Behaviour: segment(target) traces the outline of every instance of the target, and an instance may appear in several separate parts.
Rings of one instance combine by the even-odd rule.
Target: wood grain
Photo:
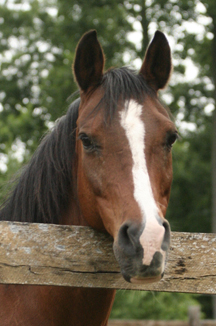
[[[91,287],[144,290],[177,292],[216,294],[216,234],[178,233],[173,231],[170,252],[164,279],[157,283],[142,285],[136,285],[128,283],[121,276],[118,264],[115,259],[113,254],[111,237],[87,227],[62,226],[43,224],[35,224],[8,222],[0,222],[0,283],[9,284],[32,284],[81,287]]]

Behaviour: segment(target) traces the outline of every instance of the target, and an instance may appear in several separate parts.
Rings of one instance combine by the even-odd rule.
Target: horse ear
[[[78,84],[82,91],[87,91],[91,87],[99,84],[101,80],[103,75],[104,61],[104,55],[101,47],[98,41],[97,37],[97,33],[95,30],[91,30],[83,35],[78,44],[76,51],[75,59],[73,67],[75,77]]]
[[[169,45],[167,40],[165,36],[161,31],[157,31],[154,36],[154,37],[147,50],[140,72],[144,77],[148,84],[152,87],[157,91],[165,87],[169,79],[171,72],[172,68],[171,57],[171,53]]]

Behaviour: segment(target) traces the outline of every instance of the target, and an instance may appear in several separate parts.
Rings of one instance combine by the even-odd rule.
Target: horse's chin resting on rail
[[[80,99],[73,102],[66,115],[59,120],[52,132],[45,137],[20,179],[9,199],[0,212],[0,219],[46,223],[55,223],[77,225],[88,225],[96,229],[108,232],[114,239],[113,250],[121,269],[122,274],[126,281],[139,284],[159,281],[163,275],[170,243],[170,227],[165,215],[169,199],[172,177],[172,165],[171,148],[177,137],[177,131],[166,110],[161,104],[157,97],[158,90],[164,88],[169,78],[171,70],[170,48],[163,33],[157,31],[148,49],[139,73],[125,67],[108,70],[104,73],[104,56],[95,31],[90,31],[83,36],[78,45],[73,68],[75,77],[80,89]],[[94,289],[30,286],[0,286],[0,326],[20,325],[25,326],[67,326],[106,325],[114,298],[115,291],[107,289]]]

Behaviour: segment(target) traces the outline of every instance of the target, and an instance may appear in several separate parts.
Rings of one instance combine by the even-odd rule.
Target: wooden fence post
[[[198,306],[189,306],[188,311],[189,322],[189,326],[201,326],[200,317],[200,307]]]

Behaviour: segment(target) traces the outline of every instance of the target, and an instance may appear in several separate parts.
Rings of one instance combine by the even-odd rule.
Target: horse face
[[[176,139],[177,132],[166,111],[157,100],[156,91],[166,84],[170,71],[170,61],[169,48],[164,35],[160,33],[156,35],[148,50],[140,73],[149,85],[156,92],[154,96],[146,95],[142,102],[130,97],[124,101],[119,100],[116,111],[110,122],[106,123],[103,109],[94,110],[103,97],[104,93],[103,87],[99,85],[102,77],[103,61],[103,54],[94,32],[84,35],[77,49],[79,57],[75,59],[74,69],[76,77],[81,89],[81,101],[77,123],[77,181],[79,205],[83,216],[90,226],[110,233],[114,239],[114,253],[120,265],[122,274],[127,281],[136,282],[151,282],[159,280],[164,272],[166,254],[169,248],[170,238],[170,230],[168,222],[164,218],[168,203],[172,178],[172,170],[171,147]],[[158,50],[161,58],[168,56],[166,64],[160,64]],[[86,62],[80,62],[81,53],[85,57],[83,52],[87,52]],[[155,67],[153,72],[149,66]]]

